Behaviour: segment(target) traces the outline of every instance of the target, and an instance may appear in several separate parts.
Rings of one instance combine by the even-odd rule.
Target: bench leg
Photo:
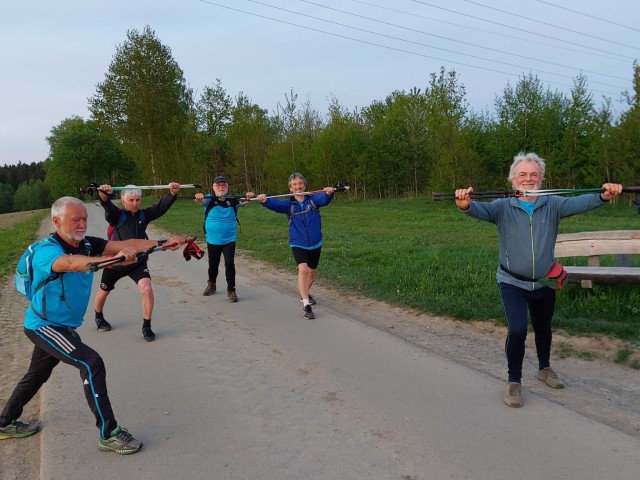
[[[592,280],[581,280],[580,283],[582,288],[591,289],[593,288]]]

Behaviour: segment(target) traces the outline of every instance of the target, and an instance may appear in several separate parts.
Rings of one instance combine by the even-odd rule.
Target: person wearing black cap
[[[204,228],[207,243],[208,261],[209,261],[207,286],[203,292],[203,296],[210,296],[216,292],[216,284],[221,256],[224,256],[228,300],[233,303],[238,301],[235,282],[236,272],[234,260],[237,237],[237,211],[240,206],[246,205],[248,201],[242,201],[236,197],[228,197],[229,184],[224,176],[216,176],[213,181],[212,187],[213,195],[205,195],[199,192],[195,196],[195,202],[203,206],[205,215]]]

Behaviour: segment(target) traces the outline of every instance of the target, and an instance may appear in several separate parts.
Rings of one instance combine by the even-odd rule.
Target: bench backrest
[[[583,232],[558,235],[555,247],[555,258],[581,256],[586,256],[588,257],[611,254],[640,254],[640,230],[614,230],[612,231],[603,231]]]

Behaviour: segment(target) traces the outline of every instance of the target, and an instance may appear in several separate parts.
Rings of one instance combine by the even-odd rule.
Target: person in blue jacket
[[[286,214],[289,222],[289,243],[298,268],[297,284],[303,308],[303,317],[307,319],[314,319],[315,317],[312,307],[316,303],[314,298],[309,294],[314,281],[320,258],[322,243],[322,237],[321,218],[319,209],[329,204],[333,200],[334,187],[325,187],[323,193],[303,194],[306,190],[306,180],[302,174],[297,172],[290,175],[288,185],[293,196],[285,200],[269,198],[264,194],[257,195],[257,200],[261,202],[263,206],[275,212]],[[251,191],[246,196],[251,197]]]
[[[550,366],[550,354],[552,339],[552,321],[556,298],[556,290],[541,282],[548,274],[554,264],[554,250],[560,219],[594,209],[606,204],[622,192],[622,184],[604,183],[602,193],[587,194],[574,197],[550,196],[534,196],[503,198],[488,202],[472,201],[470,195],[474,192],[472,187],[457,189],[455,193],[455,202],[460,210],[471,217],[496,224],[498,235],[499,265],[497,279],[508,327],[505,349],[508,366],[508,379],[503,400],[510,408],[523,406],[521,380],[529,313],[534,334],[538,361],[538,379],[553,388],[563,388],[564,384]],[[520,153],[514,157],[508,177],[514,190],[539,190],[544,180],[546,162],[535,153]]]
[[[54,368],[61,362],[79,369],[87,402],[95,418],[99,434],[98,449],[105,451],[114,451],[120,454],[134,454],[142,447],[142,443],[116,422],[107,392],[105,365],[100,355],[82,341],[76,329],[82,325],[91,294],[93,272],[88,271],[88,263],[106,260],[111,256],[124,256],[124,265],[136,262],[136,252],[167,243],[167,249],[175,250],[186,242],[183,237],[173,237],[169,240],[154,240],[132,239],[124,241],[110,241],[86,235],[87,223],[87,210],[83,202],[74,197],[62,197],[52,204],[51,217],[56,230],[51,241],[39,243],[33,256],[33,285],[38,286],[53,273],[61,274],[56,278],[49,281],[35,293],[25,314],[24,325],[25,334],[34,346],[28,370],[13,391],[0,415],[0,440],[27,437],[38,432],[40,426],[36,423],[24,423],[19,420],[25,406],[36,394],[42,385],[49,379]],[[65,433],[74,432],[71,425]]]
[[[225,277],[227,284],[227,297],[230,302],[234,303],[238,301],[236,289],[236,272],[234,259],[235,255],[237,236],[237,212],[239,207],[247,204],[249,200],[242,200],[236,197],[228,196],[229,183],[224,176],[217,176],[213,181],[212,188],[214,195],[195,194],[195,202],[204,207],[205,217],[204,228],[207,242],[208,264],[208,283],[202,295],[209,296],[216,292],[216,284],[221,256],[224,256],[225,266]]]

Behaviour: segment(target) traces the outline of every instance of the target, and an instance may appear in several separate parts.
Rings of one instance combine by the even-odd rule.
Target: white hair
[[[84,202],[75,197],[67,196],[60,198],[54,202],[51,208],[51,218],[58,217],[62,217],[66,211],[69,204],[79,205],[84,206]]]
[[[516,167],[522,162],[527,161],[535,162],[539,166],[540,170],[540,183],[544,180],[546,164],[544,159],[543,159],[533,152],[526,153],[524,152],[519,152],[514,158],[509,171],[508,179],[511,183],[514,180]]]
[[[137,188],[136,189],[134,185],[126,185],[124,190],[121,191],[121,199],[124,199],[123,200],[128,196],[134,196],[141,197],[142,193],[141,189]],[[127,187],[131,187],[132,188],[127,188]]]

